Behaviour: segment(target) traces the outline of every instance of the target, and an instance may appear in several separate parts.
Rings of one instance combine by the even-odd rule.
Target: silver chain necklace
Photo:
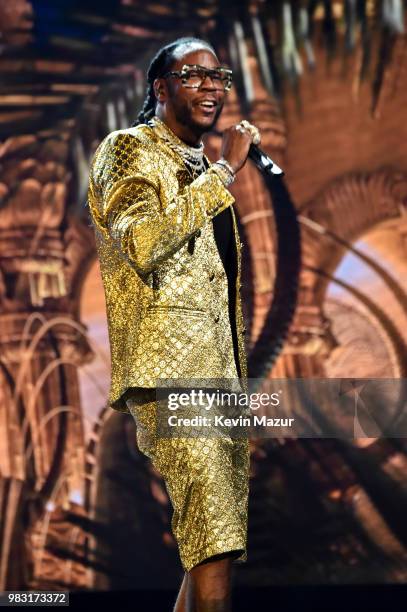
[[[188,145],[176,136],[169,127],[156,116],[155,116],[148,122],[151,127],[156,128],[158,134],[172,150],[176,151],[182,158],[187,167],[191,172],[193,179],[200,175],[206,168],[203,154],[204,150],[204,145],[202,141],[198,147],[192,147]]]

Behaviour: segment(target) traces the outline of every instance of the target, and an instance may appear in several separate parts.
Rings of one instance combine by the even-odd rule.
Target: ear
[[[165,87],[164,80],[160,78],[156,78],[153,83],[154,92],[157,100],[159,102],[164,102],[166,98],[166,92]]]

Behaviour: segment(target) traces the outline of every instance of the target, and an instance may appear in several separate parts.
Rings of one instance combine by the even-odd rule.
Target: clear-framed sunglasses
[[[162,78],[165,78],[169,76],[175,76],[180,78],[183,86],[189,88],[200,88],[208,76],[212,79],[216,89],[224,91],[229,91],[232,85],[233,75],[232,70],[222,67],[211,69],[198,65],[193,65],[185,64],[180,71],[171,71],[164,74]]]

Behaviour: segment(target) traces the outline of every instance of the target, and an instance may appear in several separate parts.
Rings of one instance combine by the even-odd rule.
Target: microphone
[[[271,175],[275,175],[284,176],[284,172],[263,150],[256,145],[251,144],[249,150],[248,156],[255,164],[261,171],[264,171]]]

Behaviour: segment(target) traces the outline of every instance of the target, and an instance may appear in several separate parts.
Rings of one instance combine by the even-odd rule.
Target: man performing
[[[257,128],[245,121],[224,131],[220,160],[212,164],[203,153],[202,135],[213,128],[219,116],[232,81],[231,71],[221,66],[213,48],[205,41],[194,38],[181,38],[159,50],[151,62],[147,75],[148,88],[145,103],[133,127],[113,132],[104,139],[96,151],[91,167],[88,200],[95,231],[106,301],[112,369],[109,403],[115,410],[133,414],[137,427],[137,442],[140,450],[149,457],[163,478],[173,507],[172,528],[185,574],[173,612],[230,611],[232,561],[246,561],[249,466],[249,442],[246,438],[218,437],[163,438],[155,435],[157,411],[164,406],[154,398],[158,379],[246,379],[247,373],[240,291],[241,246],[233,207],[234,199],[227,188],[246,161],[250,145],[261,140]]]

